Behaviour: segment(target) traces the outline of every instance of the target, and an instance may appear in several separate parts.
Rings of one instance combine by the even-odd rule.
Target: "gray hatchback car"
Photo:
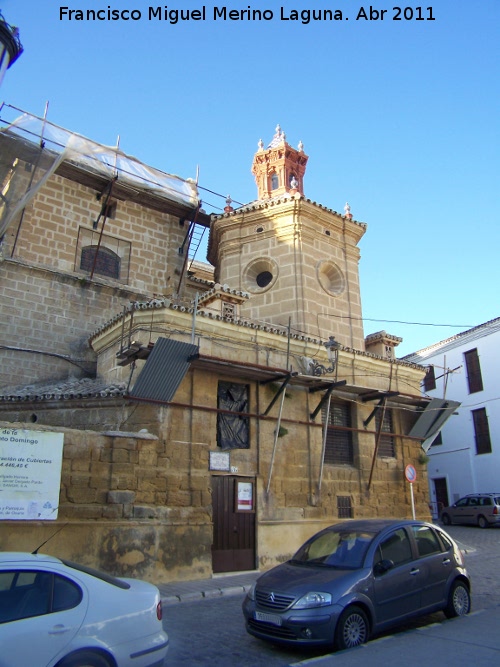
[[[440,516],[443,525],[462,524],[478,526],[482,528],[486,528],[491,525],[500,524],[500,493],[482,493],[478,494],[470,494],[458,500],[452,505],[443,509]]]
[[[460,616],[471,611],[470,582],[459,548],[445,531],[429,523],[409,520],[348,520],[321,531],[308,540],[290,560],[261,575],[242,602],[247,632],[262,639],[296,645],[331,645],[340,650],[365,643],[371,635],[401,623],[412,617],[443,610],[447,617]]]

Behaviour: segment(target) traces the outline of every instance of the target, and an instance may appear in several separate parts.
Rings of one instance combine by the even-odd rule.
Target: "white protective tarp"
[[[198,194],[196,184],[192,181],[168,174],[143,164],[135,158],[125,154],[116,147],[104,146],[53,124],[44,119],[25,113],[11,124],[0,130],[0,138],[17,138],[31,145],[38,152],[39,158],[34,164],[28,187],[15,187],[16,164],[2,164],[2,158],[0,154],[0,239],[12,221],[57,169],[63,161],[68,161],[85,170],[110,179],[117,177],[119,182],[133,186],[137,191],[154,192],[157,196],[194,208],[198,205]]]

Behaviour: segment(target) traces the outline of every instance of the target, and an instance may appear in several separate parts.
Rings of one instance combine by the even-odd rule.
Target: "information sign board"
[[[55,432],[2,428],[0,432],[0,520],[57,520],[58,511],[64,435]]]

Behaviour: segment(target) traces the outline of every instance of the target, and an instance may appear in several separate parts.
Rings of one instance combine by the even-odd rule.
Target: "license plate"
[[[257,611],[255,613],[255,619],[258,621],[269,623],[277,626],[281,626],[282,622],[281,616],[274,614],[265,613]]]

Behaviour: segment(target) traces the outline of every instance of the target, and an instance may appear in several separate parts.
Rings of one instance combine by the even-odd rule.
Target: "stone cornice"
[[[256,201],[232,211],[227,211],[220,215],[212,217],[207,255],[209,260],[213,265],[218,263],[216,258],[220,235],[219,226],[223,226],[225,231],[233,227],[237,230],[243,226],[256,224],[266,218],[275,217],[285,217],[286,215],[303,216],[306,222],[313,221],[334,229],[340,234],[347,234],[357,244],[367,229],[367,224],[352,219],[320,204],[298,193],[294,195],[286,194],[281,197]],[[240,244],[245,239],[239,239]]]
[[[143,302],[136,302],[129,304],[124,313],[120,313],[92,333],[89,340],[91,347],[97,352],[120,340],[123,317],[130,318],[131,313],[134,312],[134,326],[149,328],[153,323],[155,327],[161,324],[187,332],[191,331],[194,312],[194,306],[175,303],[165,297]],[[279,351],[286,349],[288,338],[288,330],[286,326],[260,323],[243,318],[235,319],[211,312],[197,311],[196,316],[197,325],[195,335],[200,336],[211,334],[217,334],[229,340],[255,340],[255,334],[260,334],[259,343],[275,348]],[[388,359],[379,355],[341,345],[340,350],[353,357],[375,360],[417,370],[424,371],[420,365],[395,359]],[[294,353],[307,356],[306,348],[313,346],[316,353],[319,348],[323,351],[324,341],[306,335],[291,333],[290,343],[296,348]],[[244,296],[244,292],[234,291]],[[326,362],[326,349],[324,353]]]

